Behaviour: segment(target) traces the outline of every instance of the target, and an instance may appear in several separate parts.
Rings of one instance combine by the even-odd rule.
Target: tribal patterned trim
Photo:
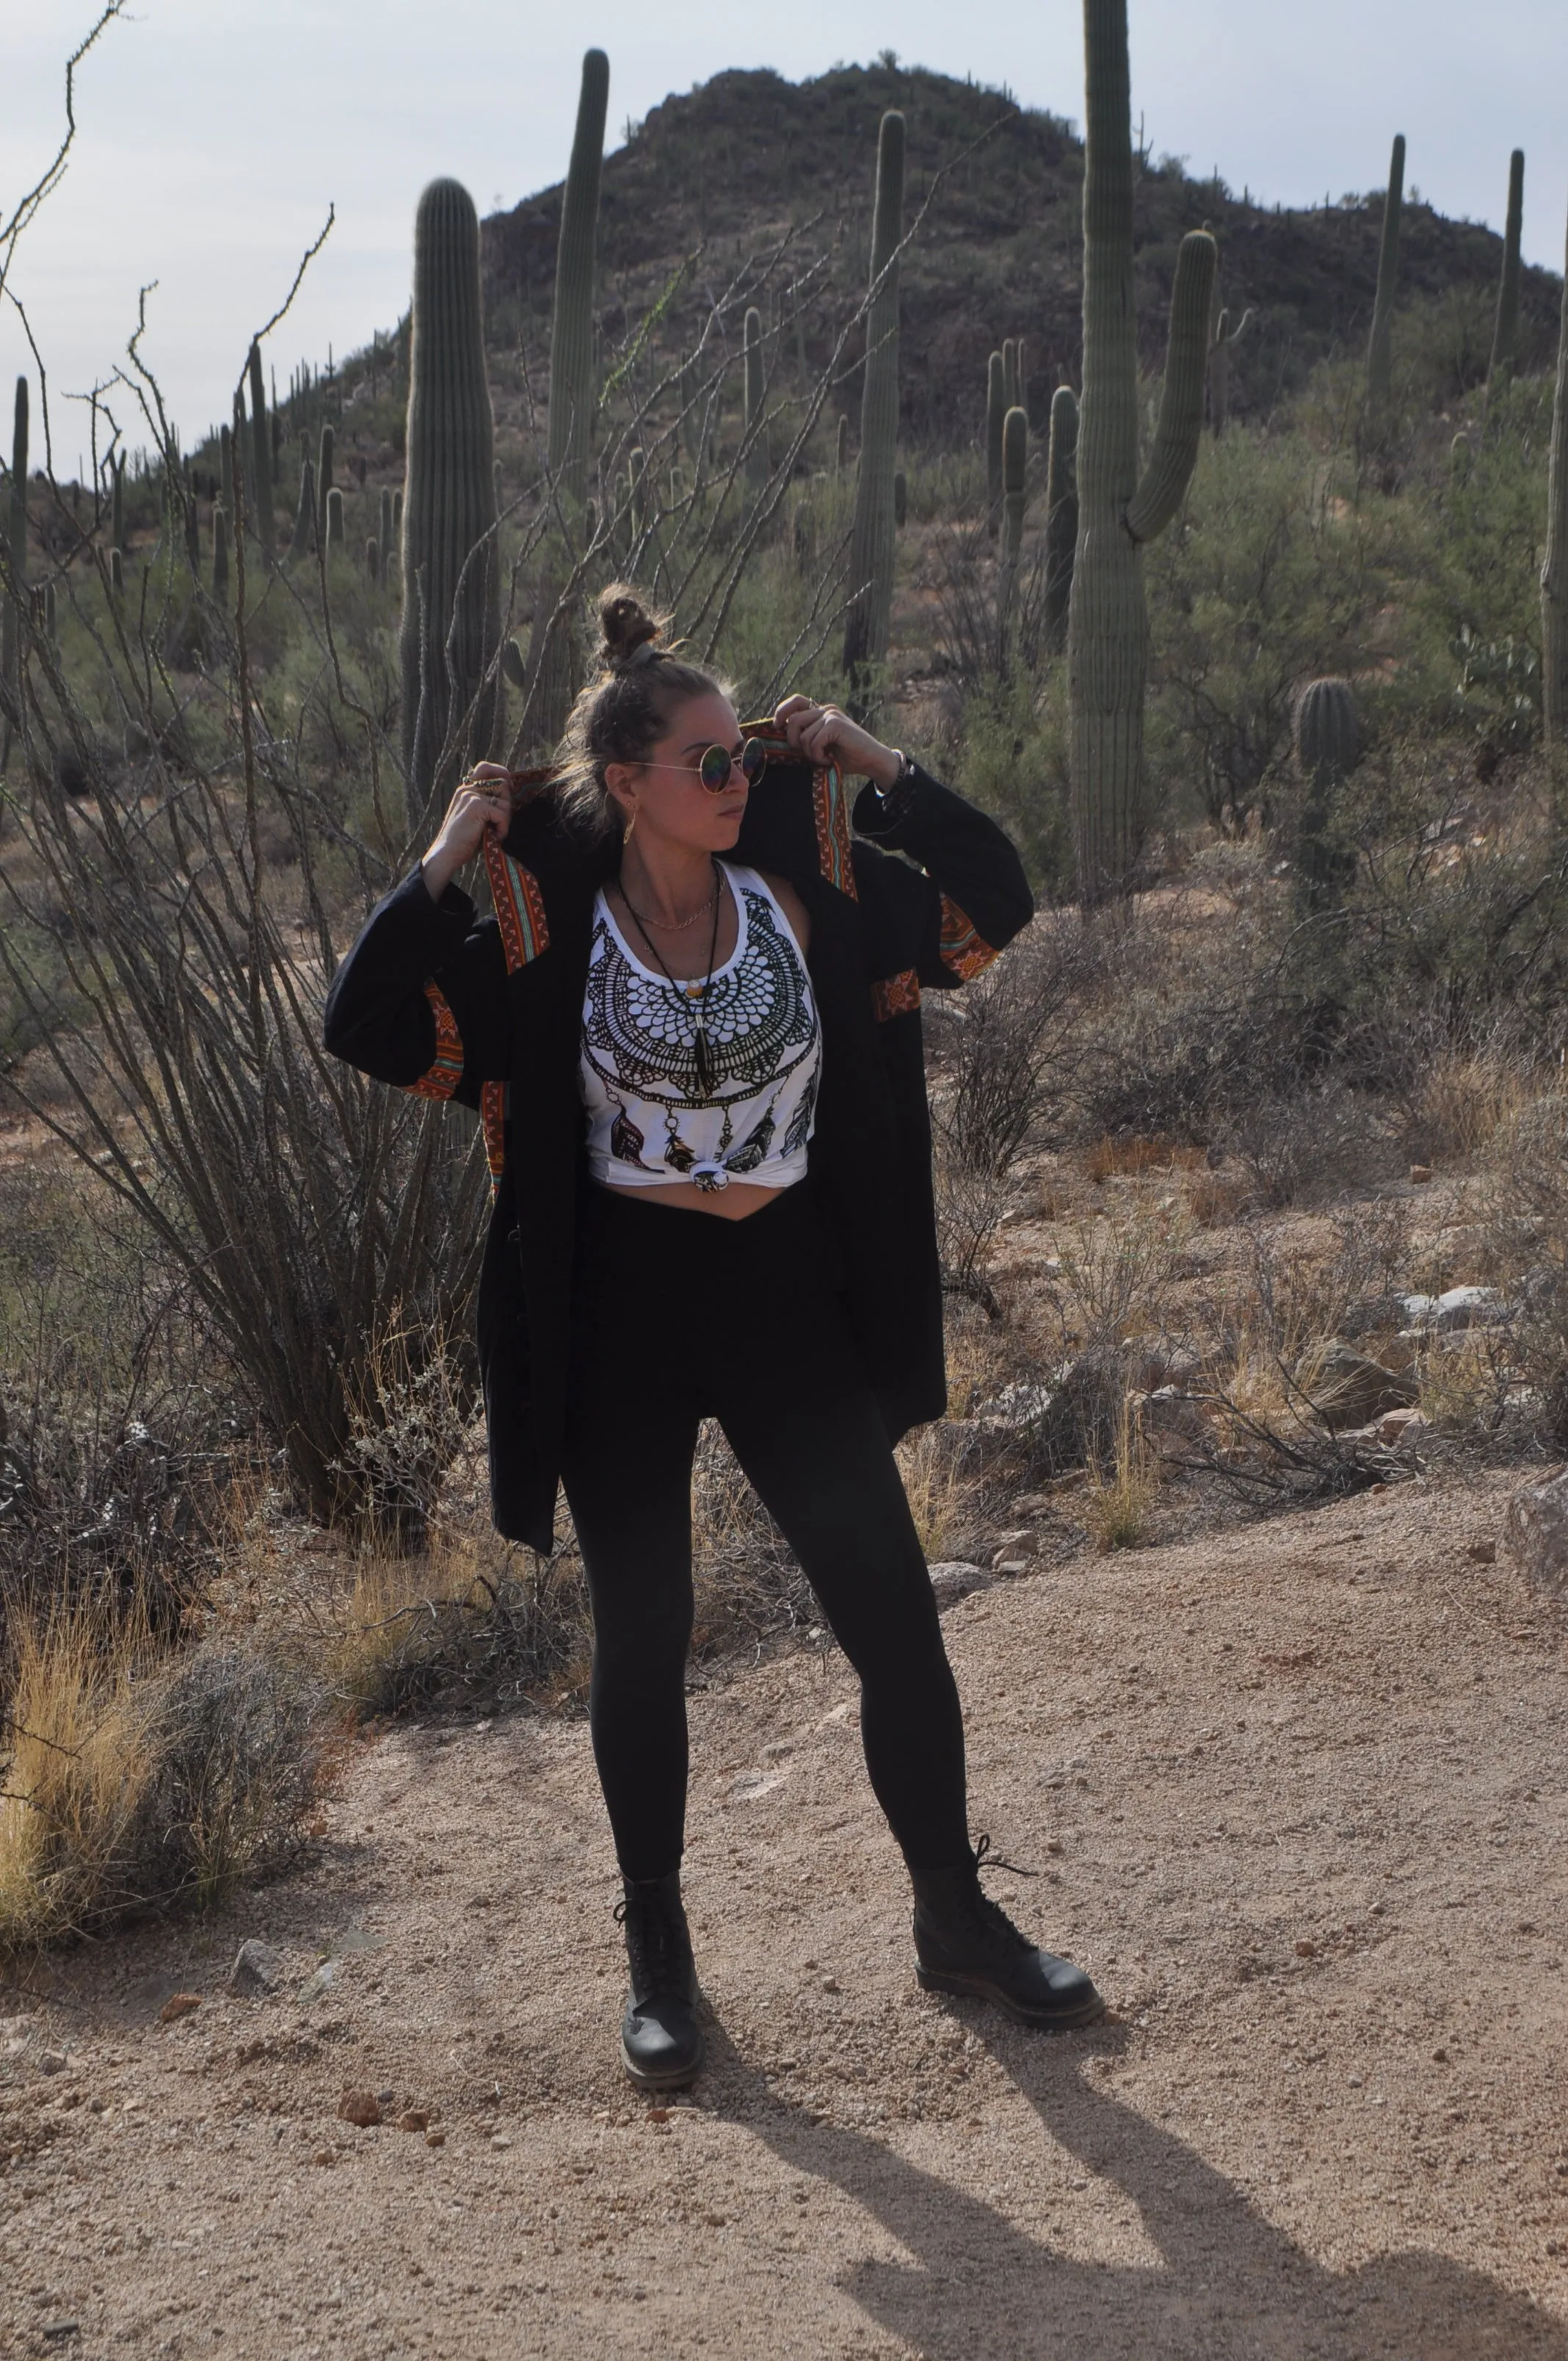
[[[965,911],[944,894],[941,897],[939,952],[943,964],[966,983],[980,973],[1000,955],[997,949],[984,940]]]
[[[873,1015],[879,1023],[905,1014],[917,1011],[921,1004],[921,994],[917,972],[910,968],[888,979],[873,982],[871,987]]]
[[[825,878],[851,899],[859,899],[851,856],[851,835],[849,803],[837,765],[830,764],[813,773],[813,802],[820,871]]]
[[[459,1085],[464,1069],[464,1053],[460,1032],[453,1011],[433,979],[422,986],[434,1016],[437,1051],[432,1066],[414,1082],[406,1086],[412,1094],[441,1103],[450,1099]]]
[[[820,874],[851,899],[859,899],[851,852],[850,803],[837,765],[830,763],[813,771],[813,811]],[[771,759],[797,762],[802,758],[766,721],[741,725],[744,738],[762,744]]]
[[[480,1088],[480,1118],[491,1182],[492,1199],[498,1191],[504,1167],[504,1128],[509,1108],[510,1086],[500,1082],[486,1082]]]
[[[536,875],[500,850],[493,840],[487,839],[484,854],[509,974],[513,973],[548,949],[549,934],[542,892]]]

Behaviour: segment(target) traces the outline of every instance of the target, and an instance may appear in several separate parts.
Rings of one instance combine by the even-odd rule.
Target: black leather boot
[[[975,1858],[960,1866],[913,1875],[916,1895],[914,1924],[917,1979],[923,1989],[984,1997],[994,2002],[1016,2021],[1045,2029],[1066,2030],[1093,2023],[1104,2014],[1104,2002],[1088,1975],[1069,1961],[1037,1948],[981,1888],[978,1872],[986,1856],[987,1841],[982,1836]]]
[[[623,1922],[630,1971],[630,1989],[621,2022],[621,2051],[627,2072],[637,2084],[652,2089],[677,2089],[693,2081],[703,2064],[705,2043],[696,2015],[697,1986],[688,1927],[681,1899],[678,1871],[651,1881],[624,1880],[624,1899],[615,1914]]]

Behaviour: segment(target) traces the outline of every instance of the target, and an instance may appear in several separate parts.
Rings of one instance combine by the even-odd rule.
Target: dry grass
[[[145,1609],[96,1602],[14,1618],[9,1631],[13,1672],[0,1746],[0,1957],[58,1940],[145,1907],[185,1898],[209,1905],[238,1881],[266,1873],[292,1856],[314,1794],[318,1762],[311,1700],[300,1684],[260,1657],[211,1644],[160,1662]]]
[[[1158,1485],[1157,1463],[1147,1448],[1129,1401],[1124,1397],[1116,1426],[1113,1456],[1108,1468],[1096,1458],[1092,1460],[1080,1514],[1097,1548],[1102,1554],[1137,1546],[1146,1535]]]

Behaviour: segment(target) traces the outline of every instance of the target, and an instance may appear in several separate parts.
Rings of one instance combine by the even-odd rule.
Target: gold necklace
[[[616,881],[628,911],[639,926],[645,930],[651,926],[657,927],[663,931],[685,931],[715,906],[720,888],[717,878],[713,892],[686,919],[679,921],[665,921],[645,918],[630,903],[622,879],[618,876]]]

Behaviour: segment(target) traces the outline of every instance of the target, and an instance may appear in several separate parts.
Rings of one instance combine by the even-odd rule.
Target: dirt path
[[[622,2082],[612,2037],[622,1986],[609,1853],[584,1729],[529,1720],[384,1738],[350,1768],[315,1866],[214,1927],[144,1932],[69,1962],[52,1999],[0,2025],[0,2352],[332,2356],[630,2355],[1048,2356],[1094,2361],[1323,2355],[1336,2361],[1568,2361],[1568,2122],[1564,2118],[1568,1658],[1507,1570],[1467,1554],[1499,1526],[1500,1491],[1413,1487],[1206,1543],[1073,1565],[970,1597],[946,1619],[970,1717],[976,1825],[1042,1877],[995,1881],[1022,1917],[1094,1970],[1117,2015],[1092,2034],[1049,2040],[915,1989],[901,1875],[865,1786],[846,1668],[798,1654],[695,1697],[690,1894],[711,2024],[712,2067],[694,2097],[656,2109]],[[222,1996],[238,1939],[280,1945],[290,1977],[275,1999]],[[445,2140],[335,2119],[345,2085],[433,2114]],[[173,1990],[201,1992],[203,2005],[165,2027],[158,2012]],[[336,1955],[313,2000],[298,1993],[323,1951]]]

